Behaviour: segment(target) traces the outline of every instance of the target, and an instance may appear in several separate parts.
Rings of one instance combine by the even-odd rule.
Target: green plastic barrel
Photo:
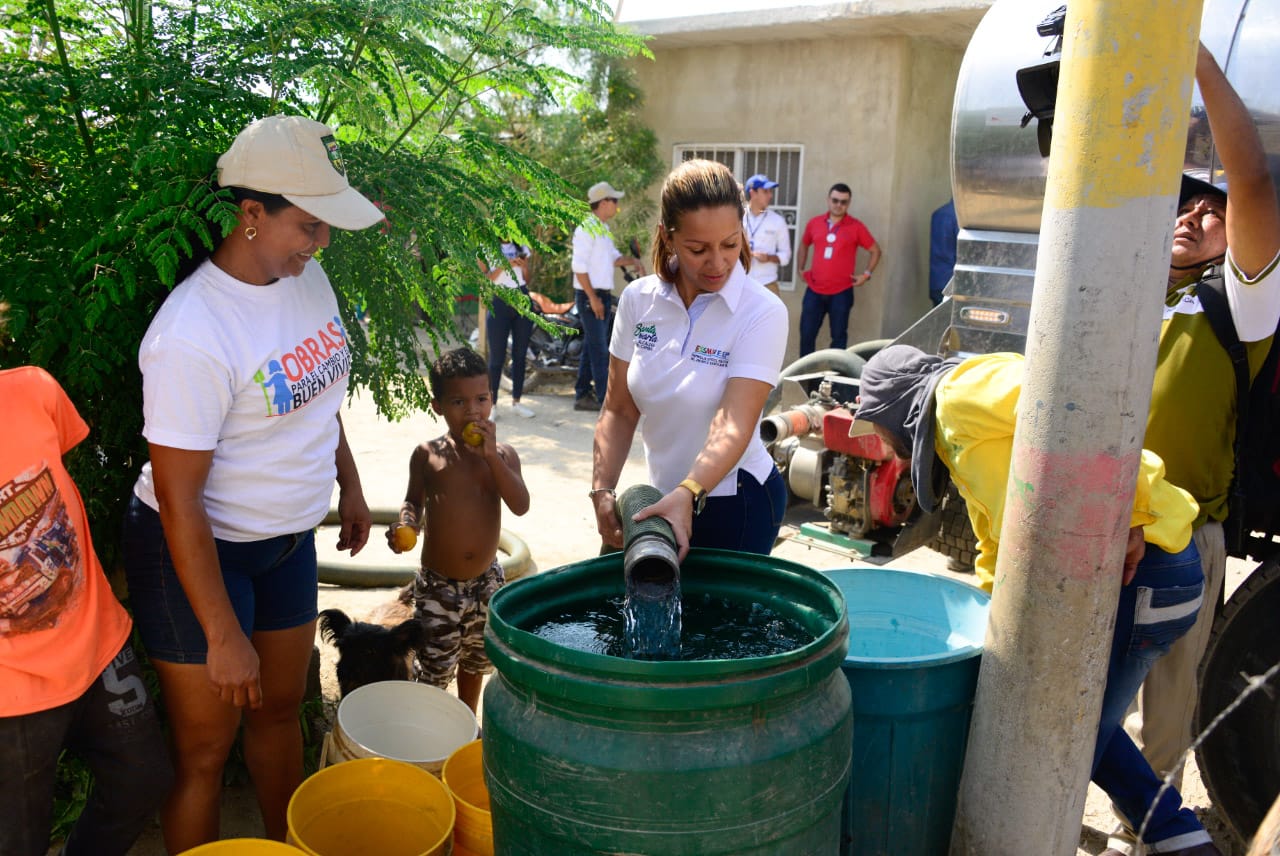
[[[850,647],[843,668],[854,698],[853,775],[848,789],[841,854],[845,856],[876,856],[880,854],[944,854],[948,852],[989,607],[989,596],[978,588],[940,575],[902,570],[860,568],[826,572],[844,594],[850,626]]]
[[[483,708],[483,752],[497,854],[650,854],[668,856],[838,854],[843,796],[850,772],[851,726],[849,685],[840,671],[847,647],[847,623],[839,589],[817,571],[765,556],[695,549],[680,569],[685,602],[707,594],[744,605],[758,603],[798,622],[816,638],[798,649],[762,657],[679,662],[639,661],[569,649],[526,631],[547,620],[623,595],[621,554],[592,559],[519,581],[498,591],[491,602],[485,644],[497,671],[486,687]]]

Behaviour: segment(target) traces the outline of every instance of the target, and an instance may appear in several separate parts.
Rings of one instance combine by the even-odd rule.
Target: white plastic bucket
[[[409,681],[382,681],[362,686],[344,697],[338,707],[331,741],[326,750],[327,762],[332,763],[369,757],[389,758],[413,764],[438,776],[446,760],[455,750],[478,737],[478,723],[471,709],[454,695],[433,686]]]

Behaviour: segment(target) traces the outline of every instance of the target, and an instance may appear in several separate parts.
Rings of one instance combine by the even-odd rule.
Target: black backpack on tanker
[[[1234,443],[1234,474],[1228,500],[1228,516],[1224,524],[1227,553],[1238,558],[1254,557],[1260,560],[1280,546],[1271,544],[1273,536],[1280,534],[1280,329],[1276,334],[1260,371],[1250,384],[1247,348],[1239,340],[1232,320],[1221,273],[1216,271],[1197,283],[1196,292],[1209,323],[1232,361],[1237,384],[1237,419]],[[1265,540],[1257,544],[1251,535],[1256,532],[1265,536]]]

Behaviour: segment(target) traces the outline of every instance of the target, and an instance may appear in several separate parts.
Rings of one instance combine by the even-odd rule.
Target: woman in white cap
[[[143,375],[145,428],[150,451],[125,518],[124,548],[131,603],[143,643],[158,674],[170,726],[177,780],[160,816],[167,849],[175,853],[218,838],[222,768],[242,722],[245,759],[254,783],[268,838],[285,838],[287,802],[303,776],[299,716],[318,613],[314,528],[326,514],[335,478],[340,490],[340,548],[356,554],[367,541],[371,520],[339,416],[352,359],[334,293],[314,254],[329,244],[330,228],[364,229],[383,219],[377,208],[349,185],[333,132],[321,123],[295,116],[273,116],[248,125],[218,160],[218,180],[239,207],[239,224],[168,296],[144,336],[138,361]]]

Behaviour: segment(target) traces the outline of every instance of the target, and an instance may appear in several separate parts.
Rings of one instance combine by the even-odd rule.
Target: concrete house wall
[[[885,252],[872,282],[858,291],[850,326],[850,343],[897,335],[929,308],[927,277],[929,215],[950,196],[949,136],[953,95],[965,44],[989,2],[938,2],[899,0],[892,2],[805,6],[748,15],[701,16],[631,23],[635,29],[652,34],[653,61],[637,60],[634,66],[646,99],[644,120],[657,132],[661,156],[671,160],[676,145],[726,143],[803,145],[803,171],[798,224],[825,212],[828,187],[842,180],[852,188],[851,213],[866,224]],[[792,316],[788,360],[797,355],[797,327],[804,286],[798,280],[794,291],[782,293]],[[891,7],[892,14],[859,14],[872,7]],[[830,344],[825,323],[817,347]],[[858,270],[866,269],[866,254],[861,253]]]

